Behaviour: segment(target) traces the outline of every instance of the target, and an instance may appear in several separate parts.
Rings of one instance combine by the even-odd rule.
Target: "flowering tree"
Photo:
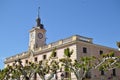
[[[66,48],[64,52],[65,58],[60,59],[60,62],[62,62],[62,65],[66,67],[64,68],[69,68],[66,70],[68,70],[74,73],[77,79],[78,80],[83,80],[87,74],[90,70],[91,69],[93,68],[93,64],[90,62],[96,58],[92,57],[82,57],[78,60],[73,60],[72,61],[71,56],[73,53],[73,49],[71,52],[69,48],[67,48],[67,50]]]
[[[0,80],[8,80],[10,77],[10,75],[12,71],[13,70],[11,66],[7,66],[7,67],[0,71]]]
[[[59,72],[59,64],[58,57],[55,55],[57,55],[56,50],[56,48],[54,48],[48,60],[49,60],[49,64],[50,70],[49,69],[50,77],[49,75],[48,80],[51,80],[54,76],[55,74],[55,78],[58,79],[57,73]]]
[[[119,57],[114,57],[114,53],[112,52],[108,54],[103,54],[101,58],[99,58],[92,56],[85,56],[78,58],[80,59],[73,60],[71,57],[73,53],[73,50],[71,50],[68,48],[67,47],[64,51],[64,57],[58,60],[58,58],[56,56],[56,50],[55,48],[51,54],[51,56],[47,59],[39,61],[39,63],[37,63],[29,62],[29,64],[25,66],[23,66],[21,61],[20,59],[16,60],[15,61],[14,65],[12,66],[8,66],[2,70],[0,70],[0,80],[6,80],[13,79],[22,80],[20,79],[25,80],[32,80],[30,79],[34,78],[35,74],[38,74],[41,79],[44,80],[50,80],[55,76],[57,80],[57,74],[60,70],[61,69],[59,65],[61,64],[62,66],[63,69],[64,67],[64,72],[70,73],[68,74],[70,75],[66,78],[70,78],[68,79],[71,80],[71,73],[72,71],[75,75],[77,79],[78,80],[84,80],[86,78],[90,78],[89,73],[89,72],[94,69],[105,70],[103,71],[108,70],[112,70],[116,68],[120,68],[120,61]],[[48,76],[46,79],[46,75],[48,75]],[[64,76],[65,78],[65,75]]]
[[[99,64],[95,66],[95,70],[97,68],[99,68],[99,70],[110,70],[118,68],[120,68],[120,57],[119,56],[115,57],[114,56],[114,52],[109,52],[111,53],[105,54],[102,55],[102,59],[101,59],[98,60],[98,58],[96,59],[100,62],[99,63]]]
[[[68,47],[67,49],[65,49],[64,53],[65,57],[61,59],[60,58],[60,62],[62,62],[62,65],[66,68],[68,69],[66,70],[73,72],[75,75],[77,79],[78,80],[84,80],[86,78],[90,78],[89,73],[90,71],[94,69],[105,70],[110,70],[120,67],[120,64],[119,57],[113,57],[114,53],[112,52],[108,54],[105,54],[101,57],[103,58],[99,58],[92,56],[88,56],[90,57],[86,56],[80,57],[80,59],[74,60],[71,59],[71,56],[73,52],[73,49],[71,52]]]

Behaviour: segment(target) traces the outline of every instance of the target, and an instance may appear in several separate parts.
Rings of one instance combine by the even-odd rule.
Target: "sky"
[[[87,37],[93,38],[93,43],[110,47],[115,48],[117,49],[116,42],[120,40],[120,0],[0,0],[0,69],[4,67],[4,61],[6,57],[9,57],[23,52],[28,50],[29,38],[29,32],[36,24],[36,22],[38,7],[40,7],[40,15],[41,21],[47,31],[46,35],[47,37],[47,44],[69,37],[76,34]]]

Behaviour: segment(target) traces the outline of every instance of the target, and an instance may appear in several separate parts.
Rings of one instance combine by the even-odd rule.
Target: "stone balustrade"
[[[9,57],[5,59],[5,62],[10,61],[16,60],[20,58],[24,57],[28,55],[27,52],[23,52],[23,53],[18,54],[14,56]]]
[[[39,51],[46,50],[47,49],[56,47],[62,45],[69,43],[73,41],[81,41],[85,42],[92,43],[92,38],[89,38],[77,35],[73,35],[75,36],[72,36],[68,38],[57,41],[44,46],[37,49],[35,49]],[[26,56],[30,53],[26,52],[22,52],[24,53],[21,53],[11,57],[5,59],[5,62],[15,60]]]

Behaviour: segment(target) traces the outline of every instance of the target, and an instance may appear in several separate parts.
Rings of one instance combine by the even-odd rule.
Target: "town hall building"
[[[36,20],[36,26],[33,27],[29,32],[29,46],[28,51],[24,52],[21,53],[13,56],[11,56],[5,59],[4,64],[5,62],[5,68],[7,65],[11,65],[12,66],[15,60],[20,59],[21,59],[22,63],[24,66],[30,61],[35,62],[46,59],[49,57],[54,48],[56,48],[56,57],[59,59],[63,57],[64,55],[64,49],[69,48],[74,51],[74,54],[72,55],[72,59],[78,59],[82,56],[94,56],[98,57],[102,54],[104,53],[108,53],[112,51],[116,52],[115,53],[115,56],[119,56],[120,55],[118,50],[116,49],[101,45],[97,44],[95,44],[93,43],[93,39],[91,38],[86,37],[79,35],[75,35],[68,37],[64,39],[59,40],[55,42],[49,43],[51,44],[46,44],[46,30],[44,26],[41,22],[41,20],[39,16],[39,14]],[[104,76],[107,78],[103,80],[108,80],[108,79],[111,75],[112,74],[120,80],[120,70],[117,70],[117,69],[113,71],[111,69],[111,71],[107,73],[106,71],[104,74]],[[100,76],[103,75],[100,71],[95,71],[93,72],[92,72],[90,76],[91,76],[89,80],[100,80]],[[71,80],[76,80],[75,77],[76,76],[70,76],[74,79]],[[41,79],[37,79],[35,80],[39,80]],[[61,80],[60,78],[57,79]]]

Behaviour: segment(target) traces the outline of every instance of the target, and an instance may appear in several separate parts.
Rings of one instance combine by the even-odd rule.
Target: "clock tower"
[[[36,26],[31,29],[29,35],[29,49],[33,51],[38,48],[46,45],[46,31],[43,24],[41,24],[41,20],[39,16],[39,12],[38,11],[38,16],[36,20]]]

